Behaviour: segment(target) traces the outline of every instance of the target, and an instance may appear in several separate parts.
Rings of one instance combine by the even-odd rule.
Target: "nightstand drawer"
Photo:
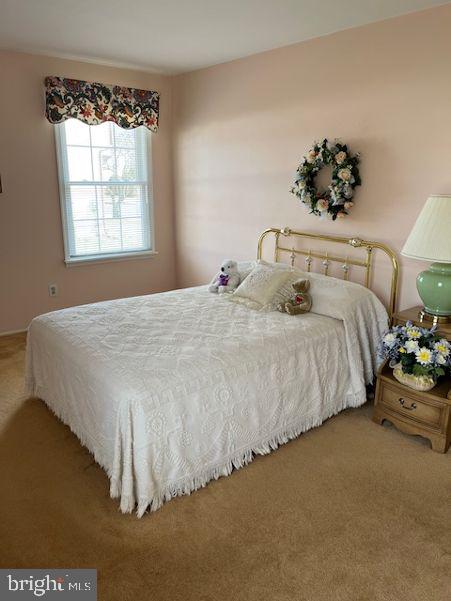
[[[441,420],[441,408],[437,406],[427,404],[414,397],[399,391],[388,386],[384,385],[382,393],[382,403],[391,410],[412,419],[417,420],[436,428],[440,428]]]

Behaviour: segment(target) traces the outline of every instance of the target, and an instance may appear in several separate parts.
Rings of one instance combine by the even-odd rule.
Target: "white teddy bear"
[[[217,293],[233,292],[240,284],[240,276],[238,270],[238,263],[232,260],[227,260],[222,263],[220,270],[215,276],[211,282],[208,288],[210,292]]]

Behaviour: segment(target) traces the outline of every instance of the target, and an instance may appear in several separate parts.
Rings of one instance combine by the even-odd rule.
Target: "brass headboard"
[[[372,273],[372,249],[379,249],[387,255],[391,262],[392,271],[389,303],[387,309],[391,323],[396,306],[399,266],[396,255],[392,249],[380,242],[368,241],[357,237],[351,238],[297,231],[286,228],[269,228],[262,233],[258,242],[257,258],[262,259],[263,242],[268,235],[274,234],[275,240],[274,261],[278,263],[281,252],[289,253],[292,267],[297,255],[305,255],[306,270],[310,272],[313,259],[321,259],[324,274],[328,275],[329,266],[331,262],[340,262],[343,272],[343,278],[348,280],[349,266],[352,265],[365,268],[365,286],[370,288]],[[298,249],[293,246],[289,247],[280,241],[281,236],[286,239],[293,237],[304,239],[311,239],[344,244],[357,248],[365,249],[366,255],[364,259],[358,259],[335,255],[328,252]]]

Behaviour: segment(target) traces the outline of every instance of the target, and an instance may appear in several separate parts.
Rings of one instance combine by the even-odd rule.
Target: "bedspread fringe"
[[[266,455],[280,446],[296,438],[307,431],[320,426],[323,422],[347,408],[360,406],[367,401],[365,392],[353,395],[354,398],[348,398],[326,415],[317,415],[300,424],[285,428],[265,441],[260,442],[249,449],[242,450],[233,457],[226,460],[223,464],[212,467],[199,474],[181,479],[176,482],[169,484],[160,491],[148,497],[140,497],[137,501],[133,495],[121,495],[121,483],[119,479],[111,478],[110,494],[112,498],[121,498],[120,509],[122,513],[130,513],[136,508],[138,517],[141,518],[148,510],[152,512],[157,510],[166,502],[177,496],[189,495],[193,492],[206,486],[209,482],[231,474],[234,469],[239,469],[250,463],[256,455]]]
[[[29,398],[35,398],[44,402],[46,406],[61,422],[65,424],[78,439],[82,445],[94,459],[97,464],[105,471],[111,482],[113,476],[113,472],[111,467],[103,455],[93,449],[92,441],[89,440],[81,429],[75,427],[71,421],[70,417],[65,408],[61,407],[55,402],[50,400],[49,396],[45,395],[41,387],[32,378],[27,382],[25,383],[26,389],[26,393]]]

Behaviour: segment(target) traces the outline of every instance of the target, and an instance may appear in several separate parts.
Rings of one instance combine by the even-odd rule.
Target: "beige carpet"
[[[99,599],[107,601],[123,600],[194,601],[218,600],[261,601],[447,601],[451,599],[451,451],[445,456],[430,451],[428,441],[398,433],[392,426],[378,426],[370,421],[371,406],[345,412],[266,457],[258,457],[251,465],[187,497],[177,498],[143,519],[119,514],[117,503],[109,498],[107,477],[66,426],[59,422],[40,400],[24,398],[21,392],[25,337],[21,335],[0,339],[0,563],[1,567],[96,567],[99,575]]]

